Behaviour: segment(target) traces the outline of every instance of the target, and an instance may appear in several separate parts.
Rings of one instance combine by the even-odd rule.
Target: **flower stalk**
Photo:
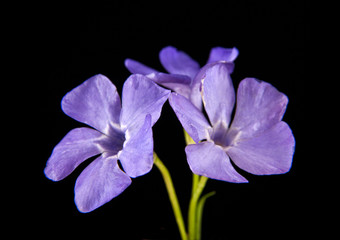
[[[172,180],[171,176],[168,170],[159,158],[155,152],[154,153],[154,163],[157,167],[161,173],[164,180],[169,197],[173,210],[178,227],[181,237],[182,240],[187,240],[188,238],[182,214],[178,200]]]
[[[203,190],[207,182],[208,178],[203,176],[201,176],[198,183],[196,188],[193,192],[193,194],[191,198],[189,206],[188,221],[188,225],[189,239],[192,240],[199,240],[197,232],[201,227],[197,225],[199,224],[197,223],[201,223],[201,219],[199,222],[198,220],[198,216],[197,212],[198,202],[202,193]],[[203,204],[201,207],[203,208]],[[200,211],[202,212],[202,208]]]
[[[195,235],[198,240],[202,239],[201,238],[202,227],[202,223],[203,211],[206,200],[210,197],[216,194],[215,190],[206,194],[198,201],[196,215],[196,224]]]

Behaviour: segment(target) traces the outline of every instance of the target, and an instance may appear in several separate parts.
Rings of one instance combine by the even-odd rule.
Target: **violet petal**
[[[145,118],[144,124],[143,125],[136,134],[128,137],[124,144],[123,150],[120,152],[118,156],[124,170],[129,176],[134,178],[145,174],[149,172],[152,168],[153,164],[153,139],[151,121],[151,115],[148,114]]]
[[[235,93],[231,79],[225,64],[219,63],[207,68],[203,79],[202,80],[202,90],[203,102],[206,111],[213,126],[217,124],[222,122],[226,126],[226,130],[229,125],[232,111],[234,106],[235,100]]]
[[[134,74],[138,74],[147,75],[153,73],[157,73],[158,71],[139,62],[132,59],[126,59],[124,63],[126,68],[132,73]]]
[[[215,47],[211,49],[208,61],[207,63],[210,63],[220,61],[233,62],[237,57],[239,53],[238,49],[236,47],[232,48]]]
[[[115,87],[108,78],[100,74],[98,74],[90,78],[80,85],[65,95],[62,101],[62,108],[65,113],[76,120],[87,124],[106,134],[109,134],[110,127],[119,128],[119,121],[121,106],[120,98]]]
[[[220,146],[218,146],[211,142],[203,142],[196,144],[188,145],[185,149],[189,165],[193,173],[204,176],[214,179],[237,183],[244,183],[248,181],[236,171],[230,162],[228,155],[224,151]]]
[[[77,128],[70,131],[55,147],[50,157],[47,162],[45,170],[44,170],[46,177],[54,181],[58,181],[61,180],[67,176],[81,163],[87,159],[100,153],[104,150],[99,147],[95,142],[104,137],[103,134],[93,129],[87,128]]]
[[[157,73],[153,73],[146,76],[151,79],[158,84],[170,89],[178,93],[187,98],[189,98],[191,90],[190,83],[191,85],[191,80],[188,76],[175,74]]]
[[[119,168],[116,157],[108,157],[104,154],[95,160],[88,166],[85,168],[78,178],[75,185],[75,202],[77,207],[79,211],[84,213],[92,211],[97,208],[108,202],[121,193],[131,184],[131,179]]]
[[[211,127],[209,123],[204,116],[202,112],[193,105],[189,100],[182,96],[176,93],[171,93],[169,98],[169,102],[175,113],[177,117],[181,123],[183,127],[196,143],[197,143],[201,140],[208,138],[208,131]]]
[[[152,125],[157,121],[160,116],[161,110],[163,105],[167,99],[171,91],[163,88],[158,85],[148,78],[142,75],[138,74],[134,74],[129,77],[125,82],[123,88],[122,98],[122,102],[121,125],[123,130],[129,129],[129,131],[138,130],[143,125],[146,115],[149,114],[153,117],[151,121]]]
[[[293,154],[294,154],[295,142],[293,135],[288,125],[284,122],[280,122],[261,134],[248,139],[240,139],[234,143],[234,145],[228,148],[227,152],[228,154],[236,165],[246,171],[251,173],[260,175],[267,174],[279,174],[288,172],[291,166]]]
[[[176,74],[184,75],[188,76],[192,79],[193,79],[199,70],[200,68],[199,64],[188,55],[186,53],[182,52],[171,46],[170,46],[163,48],[160,52],[159,57],[161,62],[164,67],[169,73]]]
[[[233,68],[234,68],[234,64],[230,62],[211,62],[213,63],[209,63],[202,67],[196,75],[191,84],[191,91],[189,99],[198,109],[202,110],[202,98],[201,93],[202,79],[204,79],[206,74],[207,69],[209,69],[218,64],[224,64],[229,73],[231,73]]]
[[[240,132],[242,138],[249,138],[255,135],[258,135],[262,132],[267,130],[276,124],[281,120],[286,108],[288,101],[287,97],[270,84],[253,78],[247,78],[242,80],[238,87],[236,110],[234,118],[230,128],[231,130]]]
[[[201,68],[192,81],[191,88],[190,100],[197,108],[201,110],[203,109],[202,100],[201,88],[202,84],[202,79],[204,79],[205,78],[206,70],[217,64],[218,64],[218,62],[215,62],[207,64]]]

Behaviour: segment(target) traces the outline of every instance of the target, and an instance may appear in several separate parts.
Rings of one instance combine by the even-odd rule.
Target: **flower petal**
[[[228,156],[221,147],[218,146],[211,142],[204,142],[196,144],[188,145],[185,149],[189,165],[193,173],[215,179],[220,180],[237,183],[244,183],[248,181],[238,173],[236,171],[231,164]]]
[[[124,63],[126,68],[132,73],[134,74],[138,74],[147,75],[153,73],[157,73],[158,71],[143,64],[139,62],[132,59],[126,59]]]
[[[119,168],[116,157],[108,157],[103,154],[95,160],[87,167],[83,171],[78,178],[75,185],[75,202],[77,207],[79,211],[84,213],[92,211],[97,208],[108,202],[123,192],[131,183],[131,179]]]
[[[65,96],[62,101],[62,108],[65,113],[76,120],[87,124],[108,135],[110,127],[119,128],[119,119],[121,107],[120,99],[115,86],[111,82],[108,78],[100,74],[98,74],[90,78],[67,94]]]
[[[175,74],[168,74],[159,72],[137,61],[130,59],[126,59],[125,61],[125,65],[130,72],[134,74],[141,74],[146,76],[158,84],[179,93],[184,96],[189,97],[190,91],[191,78],[187,76],[183,75]]]
[[[243,138],[249,138],[255,135],[259,135],[262,132],[267,130],[276,124],[281,120],[286,108],[288,102],[288,98],[284,94],[279,92],[278,90],[268,83],[251,78],[243,79],[239,85],[237,96],[237,105],[234,119],[230,128],[233,131],[239,132]]]
[[[284,122],[279,122],[270,129],[257,136],[247,139],[239,139],[234,146],[231,146],[227,151],[233,162],[239,167],[248,172],[259,175],[268,174],[279,174],[288,172],[291,166],[293,154],[294,154],[295,142],[293,135],[288,125]]]
[[[222,122],[227,128],[229,124],[231,116],[235,101],[235,93],[231,79],[226,65],[222,63],[219,63],[207,68],[202,80],[202,90],[203,102],[206,111],[213,126]]]
[[[158,84],[170,89],[178,93],[187,98],[189,98],[191,90],[190,86],[191,82],[191,80],[188,76],[175,74],[157,73],[153,73],[146,76],[151,79]]]
[[[161,110],[163,105],[167,99],[171,91],[163,88],[159,86],[152,81],[148,78],[142,75],[138,74],[134,74],[129,77],[124,84],[123,89],[122,98],[122,102],[121,125],[123,130],[129,129],[131,131],[139,129],[143,125],[145,118],[147,114],[151,114],[152,118],[152,126],[157,121],[160,116]]]
[[[135,135],[129,136],[124,144],[123,150],[118,154],[119,159],[125,172],[131,177],[135,177],[143,175],[147,173],[152,169],[153,163],[153,139],[151,121],[151,116],[149,113],[145,118],[144,124]]]
[[[203,107],[202,102],[202,97],[201,93],[202,85],[202,80],[205,77],[207,69],[219,63],[220,62],[212,62],[214,63],[210,63],[203,66],[196,75],[194,79],[192,80],[191,87],[190,101],[200,110],[202,110]]]
[[[175,47],[169,46],[164,48],[160,51],[159,57],[161,62],[164,67],[169,73],[176,74],[184,75],[188,76],[192,79],[193,79],[199,70],[200,68],[199,64],[188,55],[182,51],[178,51]]]
[[[197,143],[201,140],[208,138],[208,131],[211,127],[201,111],[194,106],[189,100],[182,96],[176,93],[171,93],[169,98],[169,102],[175,113],[177,117],[181,123],[183,127],[196,143]]]
[[[207,63],[210,63],[220,61],[233,62],[237,57],[239,53],[238,49],[236,47],[232,48],[215,47],[211,49],[208,61]]]
[[[96,142],[102,138],[103,134],[93,129],[87,128],[77,128],[70,131],[56,146],[47,162],[46,167],[44,171],[46,177],[54,181],[58,181],[61,180],[67,176],[81,163],[87,159],[100,153],[103,151]]]

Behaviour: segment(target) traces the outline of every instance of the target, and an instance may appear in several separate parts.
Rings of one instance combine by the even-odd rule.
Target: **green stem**
[[[188,238],[186,231],[185,226],[177,196],[174,187],[169,171],[161,161],[155,152],[154,153],[154,164],[157,166],[161,173],[164,180],[169,197],[173,210],[175,217],[179,230],[181,237],[182,240],[187,240]]]
[[[186,129],[183,129],[184,133],[184,136],[186,144],[187,145],[191,144],[195,144],[195,142],[185,130]]]
[[[198,183],[195,191],[193,191],[193,194],[191,198],[189,206],[188,222],[189,230],[188,228],[189,234],[189,239],[192,240],[198,240],[196,233],[197,233],[197,204],[203,190],[207,182],[208,178],[204,176],[201,176]]]
[[[192,192],[191,196],[192,196],[194,195],[197,188],[198,182],[199,184],[200,176],[193,173],[192,186]]]
[[[206,194],[199,200],[197,208],[196,217],[196,235],[197,239],[201,239],[202,220],[203,214],[203,210],[206,200],[210,197],[216,194],[216,192],[214,191]]]

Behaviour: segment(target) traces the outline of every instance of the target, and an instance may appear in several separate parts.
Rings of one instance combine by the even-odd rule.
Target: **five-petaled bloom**
[[[240,82],[237,94],[237,104],[234,118],[231,122],[231,117],[235,102],[235,92],[229,74],[228,67],[223,63],[218,63],[202,68],[199,74],[201,83],[201,91],[204,107],[208,118],[186,98],[176,93],[172,93],[169,99],[170,103],[183,127],[196,143],[186,147],[187,160],[193,173],[215,179],[239,183],[248,181],[238,173],[231,164],[230,159],[240,168],[250,173],[258,175],[286,173],[290,169],[295,146],[295,141],[289,126],[281,120],[284,114],[289,99],[268,83],[251,78],[246,78]]]
[[[62,109],[69,116],[94,128],[81,127],[71,130],[54,149],[45,169],[45,174],[49,179],[57,181],[66,177],[80,164],[87,159],[100,154],[91,164],[85,168],[78,178],[75,185],[75,202],[80,212],[89,212],[101,206],[124,191],[131,183],[131,179],[147,173],[151,170],[153,163],[153,142],[152,127],[160,116],[162,106],[169,97],[170,91],[162,88],[143,75],[135,74],[129,77],[124,84],[122,94],[122,104],[115,86],[104,75],[95,75],[67,94],[62,101]],[[118,159],[124,170],[123,172],[118,165]]]
[[[202,104],[200,92],[200,84],[201,86],[199,71],[200,73],[200,66],[198,62],[193,59],[186,53],[178,50],[171,46],[169,46],[162,49],[159,54],[159,59],[163,66],[170,74],[160,72],[141,63],[131,59],[125,59],[125,65],[131,73],[137,73],[145,75],[160,85],[168,88],[180,94],[190,100],[197,108],[202,109]],[[223,61],[231,74],[234,68],[234,64],[233,62],[237,57],[239,52],[235,47],[231,48],[215,47],[211,49],[207,63],[208,64],[202,68],[205,68]]]

